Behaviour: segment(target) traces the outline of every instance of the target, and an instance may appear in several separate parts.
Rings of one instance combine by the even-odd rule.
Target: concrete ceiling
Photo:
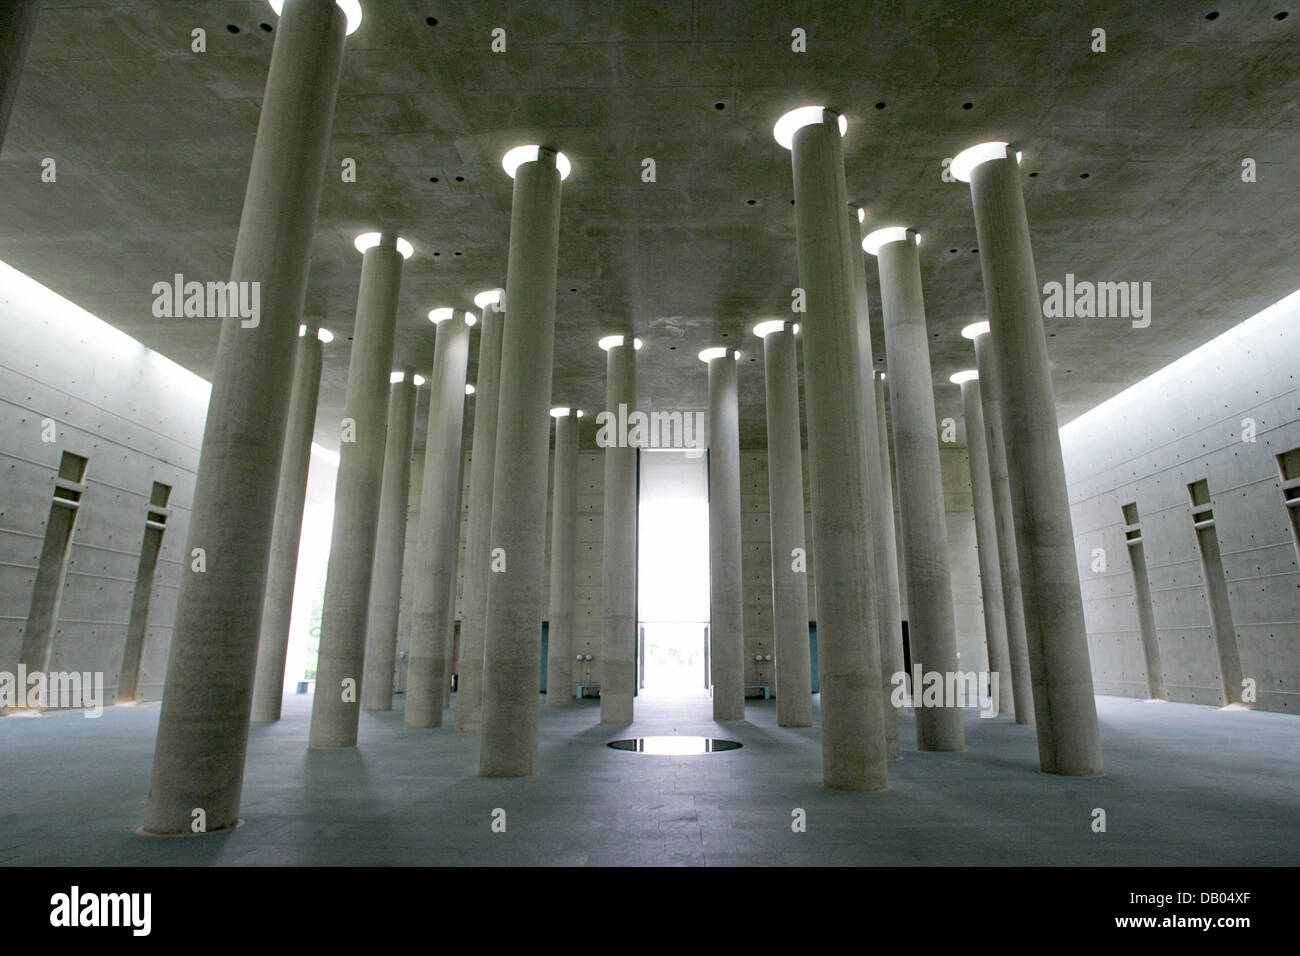
[[[474,292],[504,283],[511,189],[498,158],[516,144],[541,141],[563,149],[575,167],[563,190],[554,401],[598,410],[604,399],[604,356],[594,343],[604,332],[640,335],[640,403],[646,408],[704,410],[706,381],[698,350],[725,343],[750,350],[741,374],[742,442],[764,444],[761,354],[748,330],[760,316],[786,315],[797,280],[789,157],[771,138],[772,122],[791,107],[821,102],[847,114],[846,161],[850,197],[870,209],[869,223],[919,228],[938,412],[960,420],[958,390],[946,378],[973,361],[959,330],[985,308],[968,186],[941,181],[941,161],[974,142],[1005,138],[1024,151],[1025,193],[1041,283],[1065,277],[1151,282],[1155,315],[1146,330],[1119,319],[1063,319],[1047,323],[1062,424],[1300,286],[1295,240],[1300,233],[1300,11],[1281,18],[1285,2],[896,2],[363,0],[366,20],[347,45],[306,311],[340,336],[328,351],[317,440],[335,448],[359,273],[352,237],[381,226],[399,229],[418,249],[404,276],[395,367],[430,364],[435,333],[424,314],[434,305],[468,306]],[[228,276],[276,21],[265,0],[46,0],[0,161],[0,258],[202,376],[210,376],[219,322],[151,317],[152,285],[177,273],[203,281]],[[874,260],[869,260],[876,359],[884,361]],[[358,182],[344,184],[337,172],[345,156],[357,159]],[[42,158],[57,159],[58,183],[39,181]],[[189,52],[193,28],[207,29],[208,52]],[[490,32],[507,30],[507,52],[490,52]],[[790,51],[794,27],[807,31],[807,53]],[[1257,161],[1258,182],[1241,182],[1243,158]],[[641,182],[644,157],[656,159],[657,183]],[[1091,52],[1093,29],[1106,30],[1106,53]]]

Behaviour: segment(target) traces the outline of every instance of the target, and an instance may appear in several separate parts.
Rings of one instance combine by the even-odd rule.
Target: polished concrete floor
[[[960,754],[918,754],[911,717],[903,719],[904,758],[890,764],[891,790],[872,794],[835,793],[820,787],[820,748],[817,730],[787,730],[776,726],[775,702],[750,701],[745,722],[714,724],[707,699],[640,699],[632,727],[600,727],[598,701],[584,701],[566,709],[542,708],[540,775],[514,781],[476,777],[477,738],[441,731],[405,731],[401,711],[363,716],[358,750],[306,752],[310,698],[290,695],[282,722],[252,727],[240,829],[201,838],[156,839],[133,834],[142,817],[159,706],[113,707],[96,720],[74,713],[0,719],[0,865],[464,865],[1008,864],[1101,865],[1235,865],[1300,864],[1300,717],[1098,697],[1108,775],[1089,780],[1039,774],[1033,732],[1004,718],[967,720],[968,751]],[[676,733],[728,737],[745,744],[737,751],[702,756],[662,757],[614,751],[605,742],[627,736]],[[794,809],[806,811],[806,832],[792,832]],[[1105,810],[1106,831],[1093,833],[1094,808]],[[504,810],[505,833],[491,829],[496,809]]]

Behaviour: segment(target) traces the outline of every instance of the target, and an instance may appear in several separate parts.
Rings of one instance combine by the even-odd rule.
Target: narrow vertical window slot
[[[1134,585],[1141,640],[1147,674],[1149,699],[1160,700],[1168,699],[1161,662],[1151,595],[1148,570],[1140,526],[1140,518],[1136,502],[1123,505],[1124,527]]]
[[[54,482],[53,494],[35,580],[30,608],[22,644],[21,661],[29,674],[47,672],[65,582],[73,530],[85,490],[85,477],[88,458],[64,451]]]
[[[165,484],[154,482],[146,512],[145,524],[120,673],[117,698],[119,702],[139,700],[142,663],[156,576],[157,562],[170,510],[168,505],[172,488]]]
[[[1300,447],[1278,455],[1277,460],[1280,474],[1283,499],[1289,513],[1298,560],[1300,560]]]
[[[1235,626],[1232,616],[1227,585],[1207,480],[1202,479],[1188,485],[1191,502],[1191,513],[1201,558],[1207,600],[1210,611],[1213,636],[1219,660],[1222,691],[1225,704],[1240,703],[1242,690],[1242,675]]]

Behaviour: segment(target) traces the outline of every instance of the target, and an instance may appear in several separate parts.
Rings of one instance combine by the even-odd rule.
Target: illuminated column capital
[[[336,0],[336,4],[345,15],[346,23],[345,34],[350,37],[360,27],[363,17],[363,11],[359,0]],[[273,12],[278,16],[282,15],[284,0],[267,0]]]
[[[515,179],[518,168],[525,163],[540,161],[549,165],[553,164],[560,174],[561,181],[567,179],[571,171],[571,163],[565,154],[554,149],[533,144],[516,147],[508,151],[502,158],[502,166],[511,179]]]
[[[799,129],[809,125],[831,122],[837,124],[841,137],[845,135],[847,128],[847,119],[844,115],[823,106],[805,106],[790,111],[779,118],[773,129],[773,135],[779,145],[786,149],[792,149],[794,136]]]
[[[413,253],[413,247],[410,242],[394,233],[373,231],[358,235],[354,240],[354,247],[363,254],[372,248],[379,247],[395,248],[402,255],[403,259],[409,259]]]

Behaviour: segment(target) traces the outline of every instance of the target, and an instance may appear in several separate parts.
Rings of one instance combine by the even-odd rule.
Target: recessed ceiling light
[[[978,370],[965,370],[955,373],[948,378],[951,383],[959,385],[969,381],[978,380]]]
[[[724,347],[712,347],[701,351],[698,356],[700,360],[706,363],[714,359],[725,357],[730,353],[734,356],[735,353]]]
[[[436,26],[438,23],[437,17],[429,16],[424,20],[428,26]]]
[[[476,390],[475,385],[467,383],[465,386],[465,392],[466,396],[475,394]]]
[[[875,104],[875,109],[882,110],[886,108],[886,102],[880,101]]]
[[[974,104],[971,102],[966,102],[962,104],[962,110],[969,110],[973,108]]]
[[[786,324],[784,320],[775,319],[761,322],[755,325],[752,331],[758,337],[763,338],[772,333],[783,330]]]
[[[405,379],[405,373],[402,371],[395,371],[390,374],[390,384],[395,384],[403,382]]]
[[[987,320],[969,324],[962,329],[960,334],[965,338],[972,340],[982,334],[990,333],[990,326]]]
[[[438,324],[453,317],[454,313],[454,309],[450,307],[440,307],[431,310],[428,314],[429,321]]]
[[[1211,11],[1205,15],[1205,19],[1211,21],[1216,20],[1220,15],[1218,11]]]
[[[235,34],[239,34],[241,31],[240,27],[234,24],[227,24],[227,29],[230,33]]]

